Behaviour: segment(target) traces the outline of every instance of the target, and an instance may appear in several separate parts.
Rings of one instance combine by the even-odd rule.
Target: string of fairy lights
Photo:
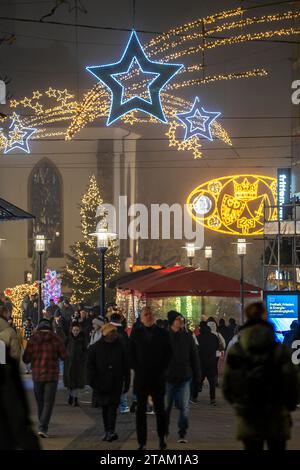
[[[212,49],[274,38],[285,38],[300,35],[300,29],[292,25],[300,16],[300,10],[291,10],[258,16],[251,16],[248,9],[240,7],[234,9],[222,11],[184,24],[158,35],[145,44],[144,48],[149,58],[158,57],[158,61],[171,62],[180,59],[185,65],[179,72],[175,80],[167,85],[160,96],[168,123],[166,133],[169,140],[169,146],[179,150],[192,151],[194,158],[202,157],[201,140],[195,136],[185,141],[182,140],[183,125],[175,118],[176,113],[182,113],[191,107],[191,102],[173,93],[193,87],[202,86],[216,82],[267,77],[268,69],[257,67],[247,70],[222,72],[211,75],[205,74],[204,57],[199,62],[199,53],[208,54]],[[9,102],[10,109],[22,118],[19,130],[35,128],[30,140],[64,136],[65,140],[70,140],[85,127],[99,118],[104,118],[109,114],[111,96],[105,85],[99,82],[84,94],[79,102],[69,90],[50,87],[46,90],[34,90],[31,95],[18,100],[14,99]],[[146,116],[135,110],[120,117],[124,124],[149,123],[158,124],[159,120],[152,116]],[[219,122],[215,121],[212,126],[212,136],[223,141],[227,145],[232,145],[229,135]],[[9,149],[9,140],[4,130],[11,118],[10,116],[0,121],[0,149]],[[143,80],[139,85],[133,84],[130,88],[129,99],[134,96],[138,88],[144,85]],[[123,79],[129,83],[139,72],[138,69],[128,73]],[[53,129],[53,124],[61,124],[61,129]],[[223,33],[231,34],[227,37],[219,36]],[[9,137],[17,140],[18,134]],[[272,27],[279,23],[279,27]],[[190,63],[194,59],[195,63]]]

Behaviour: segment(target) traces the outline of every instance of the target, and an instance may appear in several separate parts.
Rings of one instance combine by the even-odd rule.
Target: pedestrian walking
[[[23,348],[25,351],[28,342],[33,334],[34,332],[34,328],[35,328],[30,317],[28,317],[24,323],[23,326]],[[31,367],[30,364],[26,364],[26,372],[28,375],[31,371]]]
[[[171,310],[168,314],[168,318],[170,326],[169,333],[172,352],[171,360],[166,373],[166,384],[167,406],[166,412],[167,420],[167,435],[168,431],[171,411],[175,401],[175,407],[179,410],[178,427],[179,443],[187,443],[186,436],[189,424],[188,418],[189,412],[189,404],[191,392],[191,385],[192,378],[195,385],[199,386],[200,382],[200,365],[198,351],[193,337],[191,333],[185,330],[185,326],[184,317],[179,313]]]
[[[204,380],[207,379],[209,384],[210,401],[211,405],[216,406],[216,394],[215,390],[216,386],[215,378],[216,364],[216,353],[219,347],[219,342],[217,336],[212,333],[211,330],[205,321],[200,321],[200,332],[198,336],[197,336],[201,369],[201,383],[199,391],[202,391]]]
[[[123,344],[118,334],[116,327],[110,324],[105,324],[102,328],[102,338],[89,348],[88,353],[88,379],[89,385],[93,388],[98,405],[102,407],[102,413],[105,433],[101,440],[111,442],[118,439],[116,428],[117,410],[120,403],[121,394],[128,391],[130,384],[130,372],[128,358]]]
[[[65,343],[67,337],[65,333],[65,329],[63,323],[63,319],[60,310],[56,310],[54,316],[53,325],[52,323],[53,332],[61,339],[63,343]]]
[[[79,406],[78,397],[79,390],[84,388],[86,384],[86,372],[87,350],[85,339],[78,323],[74,323],[71,329],[71,333],[69,337],[66,341],[67,357],[64,364],[64,386],[68,389],[69,393],[68,404],[77,407]]]
[[[133,329],[129,340],[130,362],[135,374],[135,379],[134,387],[137,397],[136,424],[138,444],[140,450],[145,448],[147,441],[147,421],[146,417],[147,403],[148,396],[152,397],[153,402],[156,415],[157,427],[157,432],[159,439],[159,445],[160,449],[166,449],[166,443],[165,438],[167,431],[164,399],[165,395],[165,377],[166,371],[172,356],[172,352],[169,335],[167,331],[158,327],[155,323],[155,317],[152,311],[149,307],[143,307],[141,314],[141,327]]]
[[[23,360],[25,364],[31,363],[33,384],[34,384],[34,392],[37,404],[38,412],[39,426],[38,435],[44,438],[48,438],[48,428],[52,413],[55,400],[59,373],[59,360],[65,360],[67,356],[65,346],[61,340],[52,330],[51,322],[43,319],[38,326],[37,332],[30,338],[23,356]]]
[[[297,374],[297,369],[293,364],[290,357],[290,352],[287,347],[276,342],[275,333],[272,326],[267,320],[266,308],[262,302],[256,302],[247,306],[245,310],[246,323],[241,329],[238,342],[229,350],[224,372],[223,387],[224,396],[234,408],[236,412],[236,426],[237,438],[243,442],[245,449],[253,451],[263,450],[265,441],[269,450],[280,451],[286,449],[286,442],[290,438],[292,424],[290,412],[294,410],[299,402],[299,380]]]
[[[15,360],[19,363],[21,355],[21,347],[19,339],[17,333],[13,327],[9,323],[10,316],[10,312],[8,308],[4,305],[0,305],[0,340],[4,342],[7,348],[10,357]]]
[[[215,367],[215,377],[216,387],[220,386],[219,385],[219,361],[221,357],[223,352],[226,348],[226,344],[225,340],[221,334],[217,331],[217,324],[215,320],[212,320],[208,319],[207,324],[211,330],[212,333],[217,337],[219,346],[216,352]]]
[[[124,347],[128,355],[129,349],[129,340],[127,332],[126,333],[124,322],[122,322],[123,318],[121,314],[117,313],[113,313],[110,317],[110,324],[111,324],[116,327],[121,340],[123,343]],[[130,409],[128,405],[128,393],[123,393],[121,396],[119,410],[121,414],[124,414],[130,412]]]

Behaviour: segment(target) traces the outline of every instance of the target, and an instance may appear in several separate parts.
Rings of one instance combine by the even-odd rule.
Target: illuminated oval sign
[[[272,206],[276,206],[277,202],[277,179],[271,177],[260,175],[244,174],[223,177],[207,181],[196,188],[188,195],[187,202],[190,213],[194,220],[210,230],[232,235],[258,235],[263,233],[264,215],[264,210],[267,210],[266,217],[269,220],[275,220],[277,215],[277,208]]]

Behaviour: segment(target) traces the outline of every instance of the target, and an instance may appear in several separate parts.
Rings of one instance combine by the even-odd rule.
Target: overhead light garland
[[[125,68],[111,74],[112,83],[122,94],[115,117],[120,118],[125,124],[146,123],[156,124],[161,121],[169,121],[167,133],[170,140],[169,145],[181,150],[191,150],[197,159],[201,156],[201,144],[197,136],[184,143],[179,137],[183,126],[176,121],[175,115],[185,112],[192,105],[189,101],[175,95],[176,91],[194,86],[201,86],[220,81],[267,77],[268,71],[264,68],[257,67],[251,70],[222,72],[211,75],[204,74],[204,62],[199,63],[198,52],[205,53],[218,47],[228,46],[273,38],[292,37],[300,34],[300,28],[282,24],[277,29],[273,28],[266,30],[266,26],[278,23],[294,22],[300,15],[300,10],[273,13],[261,16],[250,16],[247,10],[241,7],[235,9],[223,11],[181,25],[155,37],[142,47],[135,33],[131,34],[131,40],[135,42],[135,49],[131,59]],[[34,90],[32,95],[19,100],[14,99],[10,101],[11,109],[22,115],[22,124],[24,129],[35,129],[33,139],[62,136],[68,141],[85,126],[100,118],[107,118],[110,125],[114,120],[110,111],[116,111],[112,97],[113,91],[104,80],[86,92],[80,102],[76,101],[73,94],[66,89],[58,89],[50,87],[46,91]],[[155,64],[170,66],[175,65],[169,62],[178,59],[183,62],[189,62],[179,70],[177,65],[176,80],[163,82],[155,99],[154,84],[158,85],[159,77],[146,74],[150,72],[142,62],[141,57],[151,66]],[[5,119],[1,121],[0,138],[0,149],[5,150],[10,143],[22,141],[20,129],[16,129],[10,137],[4,129],[8,127]],[[156,100],[161,106],[161,113],[150,113],[146,116],[136,110],[142,108],[135,105],[138,99],[148,101],[146,105],[148,112]],[[212,135],[231,145],[230,139],[225,129],[216,121],[211,125]],[[241,34],[235,34],[235,30],[242,28],[252,28],[256,26],[263,29],[256,31],[245,31]],[[90,66],[89,70],[103,75],[105,66],[100,66],[96,69]],[[63,124],[61,130],[51,129],[51,124]],[[139,84],[131,83],[135,77],[142,78]],[[229,33],[229,37],[217,36],[225,32]],[[139,44],[141,56],[136,57]],[[125,51],[130,51],[130,40]],[[152,59],[159,55],[158,62]],[[23,110],[31,112],[25,116]],[[140,94],[139,87],[145,88]],[[195,63],[190,62],[195,55]],[[145,105],[142,100],[137,104]],[[192,41],[195,45],[187,46]],[[112,65],[120,65],[121,61]],[[24,138],[26,148],[26,134]]]

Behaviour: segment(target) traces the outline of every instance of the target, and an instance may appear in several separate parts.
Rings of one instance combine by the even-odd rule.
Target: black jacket
[[[205,331],[201,332],[197,337],[199,348],[198,348],[200,360],[201,369],[204,373],[204,371],[210,369],[214,369],[216,366],[216,353],[219,348],[219,341],[217,336],[209,331],[205,329]]]
[[[121,394],[129,389],[130,381],[130,372],[127,353],[122,342],[119,338],[113,343],[106,343],[103,337],[88,349],[88,381],[90,386],[94,389],[97,405],[119,404]]]
[[[82,332],[76,337],[71,334],[67,341],[66,346],[68,356],[65,361],[64,368],[64,384],[66,388],[72,389],[83,388],[86,384],[86,370],[87,350],[84,336]]]
[[[167,331],[160,328],[156,325],[151,326],[153,327],[147,328],[143,326],[132,331],[129,341],[130,367],[135,371],[135,386],[136,390],[145,386],[164,389],[165,381],[165,374],[172,356],[172,352],[169,335]]]
[[[181,383],[194,377],[195,382],[200,382],[200,363],[197,348],[191,333],[189,333],[183,330],[175,333],[171,328],[169,333],[172,351],[172,357],[167,370],[166,377],[167,382],[174,383]]]

